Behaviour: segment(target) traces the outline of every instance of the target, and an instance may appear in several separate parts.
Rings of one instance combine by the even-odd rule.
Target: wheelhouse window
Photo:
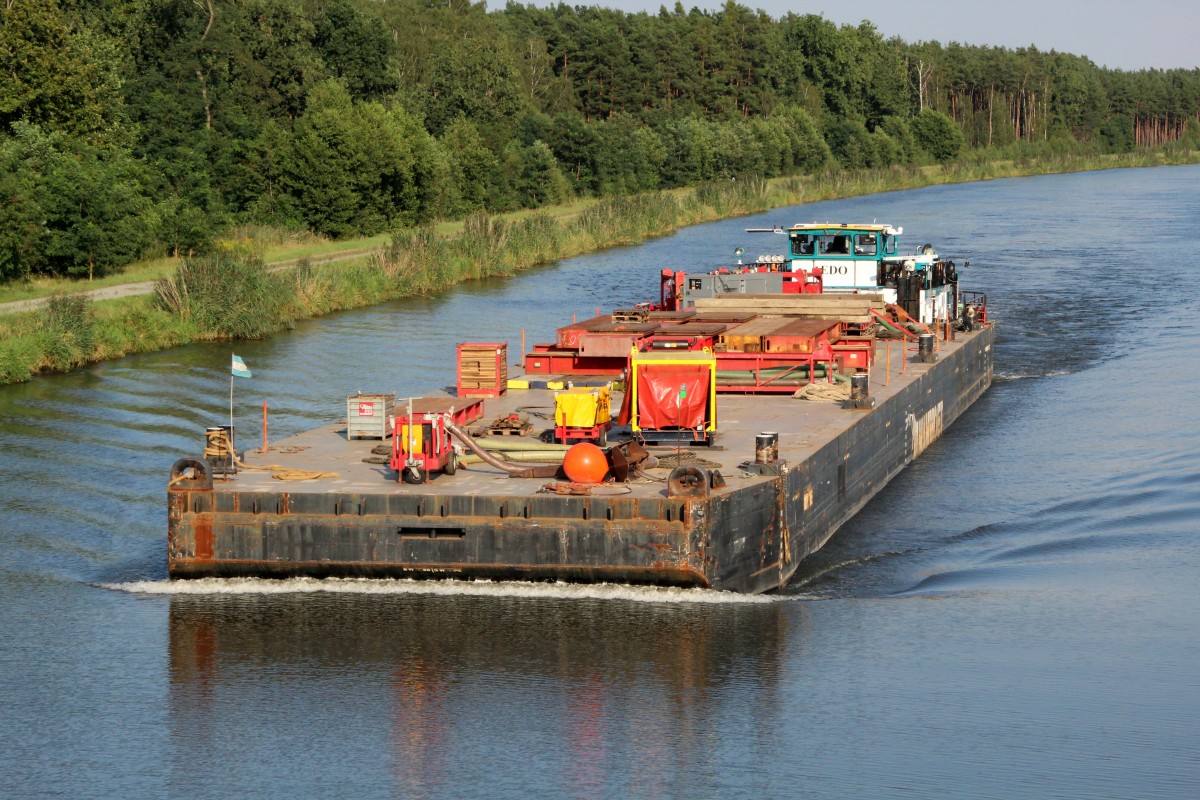
[[[800,234],[792,237],[792,256],[811,256],[815,254],[815,249],[816,237],[810,234]]]
[[[819,237],[819,250],[821,255],[851,255],[850,235],[838,234],[835,235],[828,235]]]
[[[898,237],[893,235],[888,235],[884,234],[884,253],[887,255],[895,255],[898,247]]]
[[[873,256],[877,254],[877,245],[876,234],[872,233],[862,233],[854,235],[854,254],[860,256]]]

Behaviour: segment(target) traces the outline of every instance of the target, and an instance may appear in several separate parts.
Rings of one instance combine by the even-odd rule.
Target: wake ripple
[[[993,383],[999,383],[1023,380],[1058,377],[1064,376],[1072,374],[1069,370],[1061,369],[1046,369],[1042,370],[1019,371],[1015,370],[1008,371],[998,370],[993,374]]]
[[[537,582],[340,578],[294,578],[281,580],[246,578],[206,578],[191,580],[162,580],[96,584],[109,590],[148,595],[196,596],[209,595],[274,595],[316,593],[378,595],[428,595],[452,597],[457,596],[539,599],[606,600],[652,603],[695,604],[769,604],[784,599],[776,595],[744,595],[711,590],[627,585],[606,583],[592,584],[544,583]]]

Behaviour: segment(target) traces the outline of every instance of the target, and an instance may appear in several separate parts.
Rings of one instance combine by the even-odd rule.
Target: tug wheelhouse
[[[743,249],[737,248],[738,264],[702,273],[662,270],[659,309],[685,310],[694,306],[697,300],[733,294],[835,294],[880,293],[884,302],[902,309],[907,316],[928,326],[965,317],[970,303],[963,303],[958,288],[958,268],[953,261],[943,260],[930,243],[919,246],[912,254],[903,253],[899,240],[904,229],[884,224],[850,224],[814,223],[783,227],[752,229],[746,231],[787,235],[787,247],[747,262],[742,259]]]
[[[903,229],[884,224],[827,224],[811,223],[771,231],[786,234],[789,240],[788,270],[820,275],[824,293],[880,292],[887,303],[897,305],[912,317],[927,325],[959,317],[958,276],[955,262],[942,260],[930,244],[921,245],[911,254],[902,254],[899,241]]]
[[[833,226],[798,225],[787,231],[789,239],[790,269],[810,271],[819,267],[822,275],[824,290],[830,292],[878,291],[880,285],[881,265],[885,258],[898,256],[898,237],[901,231],[884,225]]]

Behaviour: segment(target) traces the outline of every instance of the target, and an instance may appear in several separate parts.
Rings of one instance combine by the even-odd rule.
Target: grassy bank
[[[1197,162],[1200,152],[1161,150],[1114,156],[1052,156],[1003,160],[965,160],[941,167],[905,167],[865,171],[835,171],[811,177],[736,181],[614,199],[501,217],[476,216],[459,223],[399,232],[388,241],[279,243],[271,253],[275,259],[300,259],[295,269],[272,273],[260,245],[243,239],[214,255],[137,270],[128,280],[160,279],[154,295],[94,303],[78,295],[55,295],[48,306],[37,311],[0,317],[0,383],[24,382],[39,373],[67,371],[89,363],[198,341],[263,337],[288,328],[295,321],[412,295],[436,293],[466,280],[509,275],[537,265],[614,246],[634,244],[694,224],[807,202],[949,183],[1110,168]],[[313,264],[311,258],[369,249],[369,254],[334,263]]]

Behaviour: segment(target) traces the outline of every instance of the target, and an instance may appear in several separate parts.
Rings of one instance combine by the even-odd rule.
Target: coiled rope
[[[185,480],[192,480],[195,476],[195,469],[190,467],[181,472],[179,475],[169,480],[168,484],[168,488]]]
[[[825,383],[810,383],[800,389],[793,394],[794,398],[813,401],[826,401],[835,402],[850,399],[850,386],[840,383],[831,384]]]
[[[291,468],[281,465],[249,465],[240,460],[234,450],[227,434],[223,432],[207,439],[204,453],[205,459],[231,457],[232,461],[241,469],[270,471],[273,479],[284,481],[291,481],[312,480],[339,477],[339,473],[334,472],[314,471]]]

